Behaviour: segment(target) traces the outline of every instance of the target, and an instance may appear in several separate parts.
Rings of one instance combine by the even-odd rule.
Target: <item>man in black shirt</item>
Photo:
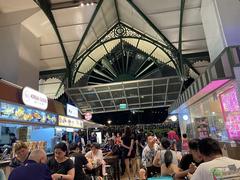
[[[71,157],[69,158],[73,160],[75,169],[75,175],[74,180],[80,180],[78,179],[87,180],[91,179],[91,178],[87,176],[83,170],[84,168],[91,169],[93,168],[91,164],[89,163],[84,155],[82,155],[81,150],[82,152],[82,147],[81,147],[76,144],[71,144],[70,147],[70,153],[69,156]]]
[[[199,139],[194,139],[190,141],[189,142],[189,154],[184,155],[181,160],[179,164],[179,168],[182,170],[180,172],[175,174],[175,177],[178,178],[182,178],[188,175],[188,173],[189,173],[193,174],[195,171],[198,165],[200,165],[203,161],[203,160],[200,153],[199,152]]]

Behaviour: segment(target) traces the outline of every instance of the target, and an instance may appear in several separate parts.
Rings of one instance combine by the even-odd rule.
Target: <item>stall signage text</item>
[[[67,115],[70,116],[78,118],[78,108],[72,105],[68,104],[67,105],[67,109],[66,107],[67,111]]]
[[[59,115],[58,121],[59,119],[58,125],[61,126],[76,128],[83,128],[83,121],[81,120],[68,117]]]
[[[24,104],[28,106],[43,110],[46,110],[48,106],[48,100],[47,96],[29,87],[25,87],[22,92],[22,99]]]

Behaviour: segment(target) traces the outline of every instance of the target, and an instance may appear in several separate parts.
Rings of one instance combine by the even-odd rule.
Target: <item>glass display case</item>
[[[221,90],[218,90],[201,99],[201,100],[194,104],[190,106],[189,107],[190,114],[191,120],[191,125],[188,127],[192,126],[194,130],[193,137],[198,138],[200,138],[211,137],[220,141],[227,141],[229,140],[227,131],[225,125],[224,119],[221,107],[221,104],[219,96],[222,92]]]

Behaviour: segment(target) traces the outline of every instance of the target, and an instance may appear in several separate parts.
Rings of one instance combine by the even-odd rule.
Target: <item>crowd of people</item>
[[[25,143],[19,142],[15,149],[16,156],[9,165],[13,168],[8,180],[30,179],[41,180],[45,179],[60,180],[87,180],[92,178],[101,179],[107,176],[106,167],[106,163],[103,156],[117,156],[121,174],[130,179],[139,179],[143,180],[155,176],[166,176],[174,178],[173,179],[210,180],[229,178],[236,179],[240,179],[240,161],[223,156],[219,143],[215,140],[211,138],[199,139],[188,139],[186,134],[183,134],[181,138],[173,129],[168,132],[166,137],[157,137],[151,132],[145,133],[140,130],[136,134],[130,127],[126,127],[124,132],[111,133],[113,135],[105,134],[105,142],[101,145],[94,141],[83,146],[80,139],[77,143],[69,144],[65,142],[59,142],[54,148],[54,155],[52,159],[47,160],[46,153],[42,150],[29,151]]]

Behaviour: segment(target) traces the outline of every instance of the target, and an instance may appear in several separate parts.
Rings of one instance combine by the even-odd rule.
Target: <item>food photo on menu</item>
[[[11,120],[28,121],[26,122],[40,123],[55,124],[57,120],[57,115],[50,113],[38,110],[25,107],[12,104],[9,104],[4,102],[0,102],[0,118],[5,119]]]

